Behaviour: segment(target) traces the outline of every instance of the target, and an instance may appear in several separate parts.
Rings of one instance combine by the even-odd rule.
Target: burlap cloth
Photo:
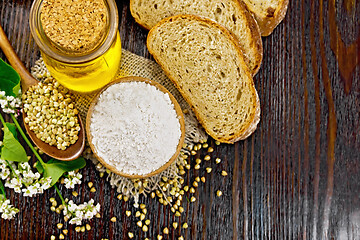
[[[177,100],[185,114],[184,113],[186,131],[185,136],[185,142],[188,146],[193,144],[207,138],[207,136],[196,119],[190,107],[173,84],[167,77],[157,63],[123,49],[122,54],[120,67],[117,74],[117,78],[128,76],[138,76],[148,78],[161,84],[170,91]],[[107,179],[113,187],[115,187],[119,193],[134,199],[135,203],[138,203],[139,191],[134,185],[134,181],[120,176],[110,172],[98,162],[92,153],[90,148],[88,146],[82,155],[87,159],[90,159],[95,165],[97,170],[100,172],[107,172],[108,176]],[[170,178],[178,177],[178,170],[176,163],[182,163],[177,160],[167,169],[158,175],[148,178],[148,184],[143,193],[145,195],[159,187],[158,184],[163,176]],[[76,100],[75,104],[79,111],[83,121],[85,124],[86,115],[90,104],[97,92],[86,95],[82,95],[76,94]],[[41,58],[40,58],[32,69],[32,75],[40,80],[43,78],[50,76]],[[187,153],[187,148],[183,148],[182,152]]]

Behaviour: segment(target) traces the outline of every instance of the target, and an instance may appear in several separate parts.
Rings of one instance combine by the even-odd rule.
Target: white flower
[[[15,174],[10,171],[10,175],[6,172],[5,172],[8,166],[6,161],[0,160],[0,166],[7,166],[1,171],[0,169],[0,176],[3,177],[7,176],[5,180],[5,186],[14,189],[15,192],[19,193],[23,192],[24,196],[32,197],[37,194],[42,193],[47,189],[51,187],[51,177],[47,178],[41,178],[41,176],[38,172],[34,173],[31,169],[31,167],[28,162],[20,163],[16,164],[12,162],[10,163],[13,170]],[[3,164],[5,161],[6,165]]]
[[[82,223],[82,219],[80,218],[73,218],[68,222],[71,224],[81,225]]]
[[[83,176],[79,173],[74,172],[76,171],[74,171],[68,172],[68,175],[64,180],[65,187],[69,189],[73,189],[74,188],[76,184],[81,184],[81,180],[80,180],[82,177]]]
[[[12,113],[14,114],[18,111],[16,111],[21,105],[21,99],[18,97],[9,96],[5,96],[6,92],[2,91],[0,93],[0,104],[3,111],[3,112],[8,113]],[[20,96],[19,94],[18,96]]]
[[[87,211],[89,212],[86,212],[84,216],[86,220],[87,219],[91,219],[94,215],[93,212]]]
[[[21,191],[22,184],[20,179],[19,179],[15,177],[10,180],[11,181],[6,181],[5,183],[5,187],[7,187],[13,189],[16,193],[20,193]]]
[[[94,200],[92,199],[88,202],[84,202],[83,204],[77,205],[71,200],[70,200],[66,206],[63,211],[64,215],[69,217],[70,218],[71,218],[69,222],[71,224],[81,225],[82,224],[82,220],[89,220],[93,218],[99,211],[100,213],[100,206],[99,202],[95,207],[94,204]]]
[[[9,178],[11,171],[6,162],[7,161],[5,161],[1,159],[0,160],[0,178],[3,180],[7,180],[5,179]]]
[[[28,186],[26,189],[22,189],[22,191],[24,194],[24,196],[28,196],[31,197],[37,194],[38,193],[38,189],[37,186],[33,185]]]
[[[42,182],[41,188],[42,192],[41,192],[42,194],[43,190],[46,190],[50,188],[51,186],[52,178],[50,177],[43,179],[40,180],[41,184]]]
[[[19,210],[11,205],[10,204],[10,200],[8,200],[0,196],[0,213],[2,213],[1,217],[4,219],[12,219]]]
[[[34,175],[34,177],[35,179],[39,179],[41,177],[40,173],[36,172]]]
[[[68,211],[73,212],[77,209],[77,205],[76,204],[75,205],[71,199],[68,203],[68,208],[67,206]]]
[[[24,171],[30,171],[31,169],[31,168],[28,162],[22,162],[24,163],[19,163],[19,169],[23,170]]]

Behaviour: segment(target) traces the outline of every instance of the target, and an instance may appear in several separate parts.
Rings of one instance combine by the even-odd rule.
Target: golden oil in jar
[[[70,0],[35,0],[32,6],[30,14],[30,27],[35,40],[40,49],[44,62],[52,76],[65,87],[78,92],[91,92],[101,88],[114,79],[119,68],[121,55],[121,42],[118,30],[118,15],[115,0],[74,1]]]
[[[119,67],[121,55],[121,42],[119,33],[117,33],[116,39],[107,52],[93,60],[87,62],[74,64],[62,62],[60,62],[44,54],[42,54],[44,62],[52,76],[60,82],[64,86],[69,89],[79,92],[90,92],[101,88],[110,82],[115,76]]]

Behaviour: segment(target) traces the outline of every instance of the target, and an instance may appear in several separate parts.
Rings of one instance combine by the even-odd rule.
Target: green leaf
[[[0,189],[1,193],[0,196],[0,200],[2,198],[6,198],[5,189],[1,180],[0,181]]]
[[[1,151],[1,159],[16,162],[27,162],[28,160],[26,152],[22,145],[19,142],[15,137],[8,127],[5,123],[4,130],[4,134],[3,145]]]
[[[7,97],[8,96],[12,96],[17,97],[15,96],[19,95],[20,89],[20,77],[18,73],[8,64],[6,63],[1,59],[0,60],[0,90],[5,91]]]
[[[85,167],[86,163],[85,159],[82,157],[79,158],[71,161],[61,161],[53,159],[49,160],[47,163],[43,164],[42,168],[44,169],[44,177],[52,177],[52,180],[51,185],[52,187],[65,172],[73,171]]]
[[[14,123],[9,123],[7,122],[5,123],[9,130],[13,135],[15,138],[16,139],[18,140],[17,133],[17,129]]]
[[[42,174],[43,174],[44,170],[44,169],[41,163],[39,161],[37,162],[36,162],[35,166],[39,173]]]

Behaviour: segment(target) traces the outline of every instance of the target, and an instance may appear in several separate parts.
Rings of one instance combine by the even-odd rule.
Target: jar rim
[[[51,44],[47,37],[43,34],[41,34],[42,28],[40,18],[41,6],[44,0],[35,0],[31,7],[29,19],[30,26],[30,30],[35,41],[38,46],[43,53],[54,59],[62,62],[73,63],[80,63],[90,61],[100,56],[106,52],[110,48],[116,37],[117,32],[118,28],[118,12],[116,4],[114,0],[103,0],[108,10],[109,18],[109,23],[108,30],[105,34],[105,39],[101,41],[100,45],[92,51],[87,54],[81,55],[73,55],[62,52],[51,46]]]

